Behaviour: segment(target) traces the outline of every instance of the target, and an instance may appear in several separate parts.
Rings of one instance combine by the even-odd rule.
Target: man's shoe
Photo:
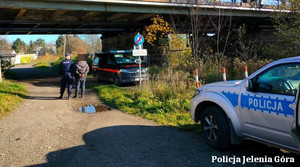
[[[73,98],[77,98],[79,97],[75,95],[74,97],[73,95]]]
[[[71,98],[71,96],[68,96],[68,100],[72,99]]]
[[[57,98],[59,99],[63,99],[63,96],[62,95]]]

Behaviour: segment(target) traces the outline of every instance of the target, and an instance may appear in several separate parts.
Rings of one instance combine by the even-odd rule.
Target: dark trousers
[[[61,85],[60,94],[63,95],[65,90],[66,84],[68,89],[68,94],[69,96],[72,92],[72,90],[73,78],[70,76],[66,75],[62,77],[61,80]]]
[[[76,78],[76,87],[75,96],[78,97],[79,91],[80,88],[81,90],[81,97],[84,97],[85,91],[85,89],[86,77],[78,78],[80,77]]]

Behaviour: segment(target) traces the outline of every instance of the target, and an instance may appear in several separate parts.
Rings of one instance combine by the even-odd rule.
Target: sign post
[[[147,56],[147,50],[145,49],[143,49],[144,38],[139,32],[134,38],[135,45],[139,46],[138,47],[138,49],[134,49],[132,52],[133,57],[134,56],[138,56],[139,58],[139,83],[141,89],[141,79],[142,81],[141,74],[141,70],[142,72],[141,65],[141,56]]]

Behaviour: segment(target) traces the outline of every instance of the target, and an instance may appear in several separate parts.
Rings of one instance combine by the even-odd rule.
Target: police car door
[[[101,54],[99,57],[99,70],[97,71],[98,73],[99,79],[106,80],[105,75],[105,68],[107,61],[108,58],[106,57],[108,57],[107,54]]]
[[[296,103],[295,112],[296,116],[295,114],[295,128],[293,125],[293,135],[294,133],[296,137],[299,138],[300,138],[300,84],[299,82],[298,89],[296,96],[296,100],[295,104]],[[300,151],[300,148],[299,149]]]
[[[245,89],[241,96],[241,117],[243,124],[244,131],[247,135],[260,140],[264,140],[291,148],[298,148],[297,144],[291,134],[291,128],[293,124],[295,115],[294,113],[295,99],[300,77],[300,63],[292,63],[288,64],[283,64],[274,66],[266,70],[249,80],[249,86],[248,90]]]
[[[114,55],[113,54],[109,54],[106,66],[106,69],[105,74],[106,80],[110,81],[114,81],[114,74],[117,72],[116,67],[116,63],[114,57]]]

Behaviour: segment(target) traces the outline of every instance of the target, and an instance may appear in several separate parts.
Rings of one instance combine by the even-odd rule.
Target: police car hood
[[[229,87],[238,85],[242,80],[232,80],[230,81],[226,81],[216,82],[208,84],[207,84],[201,87],[224,87],[222,86],[227,87]]]

